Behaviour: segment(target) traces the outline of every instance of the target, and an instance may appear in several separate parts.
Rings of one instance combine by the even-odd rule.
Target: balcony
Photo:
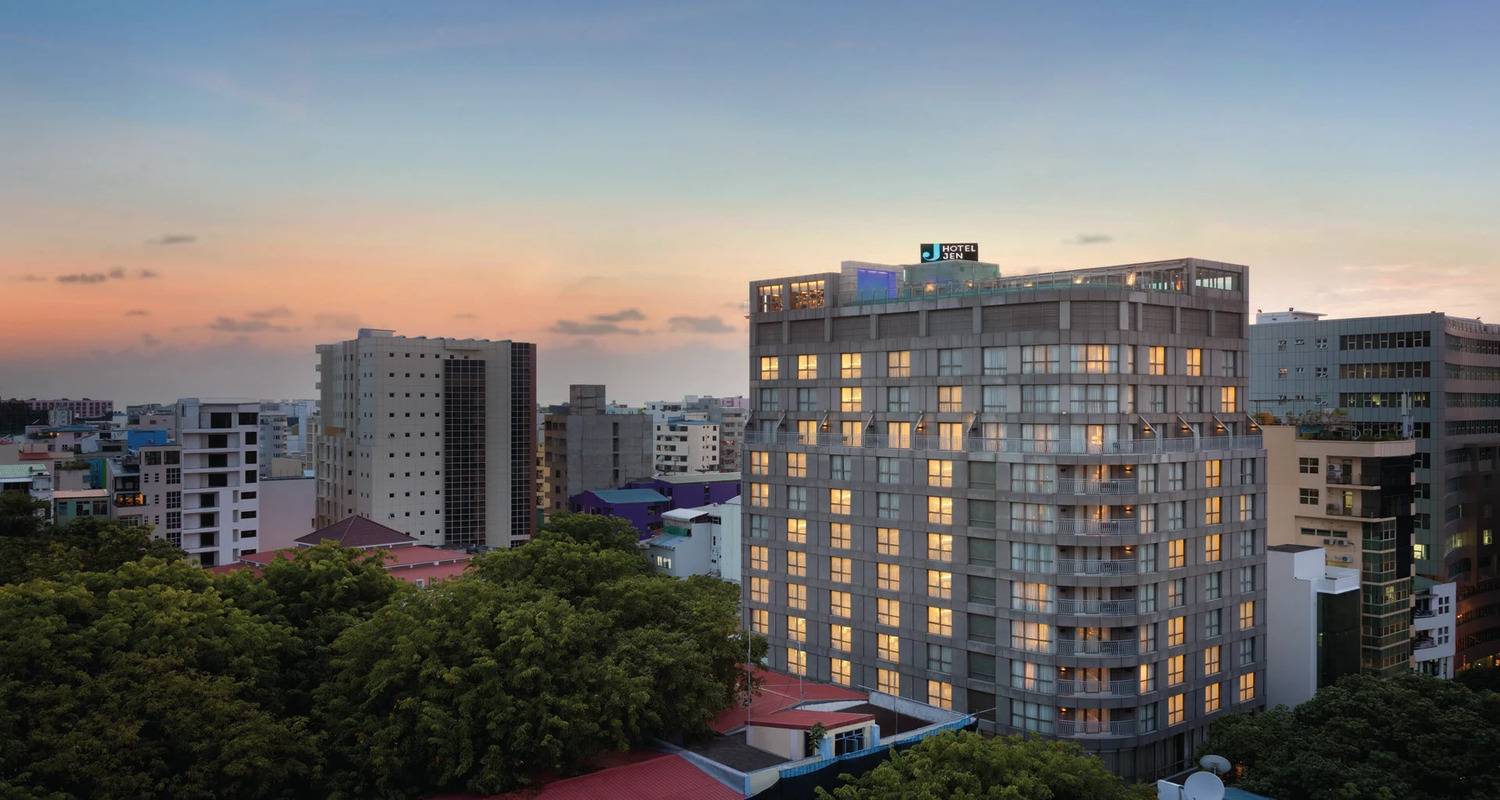
[[[1101,520],[1097,519],[1074,519],[1065,518],[1057,520],[1058,532],[1067,534],[1084,535],[1127,535],[1137,533],[1138,529],[1137,521],[1133,519]]]
[[[1056,651],[1058,655],[1081,657],[1097,657],[1134,656],[1138,650],[1138,643],[1134,640],[1117,640],[1109,641],[1060,639],[1057,643]]]
[[[1137,574],[1139,567],[1138,561],[1134,559],[1112,560],[1086,560],[1062,559],[1057,561],[1057,575],[1097,575],[1104,576]]]
[[[1058,614],[1074,616],[1130,616],[1136,614],[1136,601],[1132,599],[1128,600],[1084,600],[1064,599],[1057,601]]]
[[[1136,721],[1073,721],[1057,720],[1056,725],[1056,735],[1060,737],[1073,738],[1114,737],[1127,737],[1136,735]]]
[[[1350,486],[1356,486],[1377,489],[1381,486],[1379,475],[1374,473],[1365,473],[1337,472],[1329,471],[1325,476],[1327,485]]]
[[[1061,494],[1084,495],[1129,495],[1138,493],[1138,481],[1133,479],[1099,480],[1076,478],[1059,478],[1057,484],[1057,491]]]
[[[1119,680],[1115,681],[1101,680],[1073,680],[1061,679],[1056,682],[1058,696],[1108,696],[1117,697],[1136,696],[1138,688],[1138,682],[1133,680]]]
[[[1260,449],[1263,443],[1260,435],[1165,438],[1153,437],[1105,442],[1077,442],[1059,439],[988,439],[968,437],[926,435],[894,436],[870,433],[854,435],[826,432],[803,434],[794,432],[746,430],[745,444],[751,446],[837,447],[875,449],[907,449],[927,451],[1076,455],[1134,455],[1205,452]]]
[[[1394,518],[1395,514],[1389,515],[1381,514],[1378,509],[1346,508],[1331,503],[1325,505],[1325,512],[1322,516],[1330,517],[1371,519]]]

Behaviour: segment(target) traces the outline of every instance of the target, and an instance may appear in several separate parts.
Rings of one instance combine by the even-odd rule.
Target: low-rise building
[[[694,414],[679,418],[674,418],[655,424],[654,449],[654,470],[660,475],[715,472],[719,471],[719,425],[707,420],[706,415]]]
[[[0,464],[0,492],[26,492],[33,500],[48,503],[48,513],[51,513],[53,496],[52,479],[49,465],[44,463],[22,463],[18,464]]]
[[[586,492],[569,499],[569,511],[619,517],[630,522],[643,538],[657,534],[662,530],[662,514],[675,508],[691,508],[703,505],[723,504],[740,493],[740,473],[715,473],[709,474],[663,476],[646,481],[631,482],[621,489]]]
[[[1450,680],[1454,674],[1454,657],[1456,653],[1454,634],[1456,628],[1457,584],[1450,582],[1442,583],[1419,577],[1415,579],[1413,615],[1413,667],[1419,673]]]
[[[1295,706],[1311,698],[1316,691],[1343,676],[1360,672],[1360,573],[1359,569],[1327,566],[1324,548],[1298,544],[1267,546],[1267,637],[1266,696],[1268,708],[1281,704]]]

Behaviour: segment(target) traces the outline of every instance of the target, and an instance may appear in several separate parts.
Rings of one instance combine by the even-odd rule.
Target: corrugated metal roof
[[[680,756],[662,753],[660,757],[546,784],[540,787],[500,796],[491,800],[597,800],[604,797],[613,800],[743,800],[744,795],[730,789]]]
[[[659,492],[649,489],[617,489],[613,490],[599,490],[592,492],[600,501],[612,504],[659,503],[664,503],[669,500]]]
[[[0,479],[29,479],[38,475],[48,474],[47,467],[37,464],[0,464]]]

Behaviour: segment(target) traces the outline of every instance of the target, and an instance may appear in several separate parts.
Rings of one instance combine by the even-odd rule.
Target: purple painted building
[[[587,491],[569,498],[569,507],[573,512],[614,516],[627,520],[645,538],[662,532],[662,513],[681,508],[694,508],[711,504],[720,504],[739,495],[741,474],[736,472],[666,476],[628,483],[623,489]]]

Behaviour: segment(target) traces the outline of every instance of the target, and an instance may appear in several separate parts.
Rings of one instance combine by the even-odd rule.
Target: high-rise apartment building
[[[1321,319],[1319,314],[1291,311],[1260,315],[1250,332],[1252,359],[1250,409],[1280,417],[1316,410],[1343,410],[1352,429],[1367,439],[1410,435],[1416,442],[1412,557],[1417,574],[1437,581],[1457,583],[1456,668],[1493,661],[1500,652],[1500,546],[1495,539],[1500,482],[1500,326],[1436,313],[1344,319]]]
[[[604,385],[571,385],[567,413],[549,413],[544,416],[539,506],[547,513],[567,510],[569,497],[591,490],[619,488],[629,481],[649,478],[653,471],[652,451],[653,433],[652,417],[644,414],[609,414]]]
[[[179,400],[176,407],[181,450],[180,477],[171,465],[143,463],[142,472],[150,472],[158,466],[163,476],[164,514],[173,510],[175,479],[181,478],[181,517],[180,546],[204,567],[233,563],[244,550],[258,551],[258,457],[259,401],[244,400],[215,400],[191,398]],[[171,519],[164,524],[165,536],[173,538]],[[171,448],[163,450],[163,459],[171,458]]]
[[[320,346],[321,430],[317,452],[317,526],[324,527],[354,514],[401,531],[429,545],[460,547],[507,547],[528,540],[534,526],[536,473],[536,345],[522,342],[396,336],[392,330],[361,329],[358,339]]]
[[[988,728],[1076,739],[1122,776],[1145,779],[1188,765],[1211,720],[1222,713],[1261,707],[1264,657],[1264,456],[1258,429],[1242,408],[1247,383],[1246,270],[1243,266],[1185,259],[1054,273],[1001,277],[996,265],[952,262],[900,268],[845,261],[842,270],[751,283],[751,411],[746,433],[743,558],[748,625],[768,637],[773,667],[847,685],[864,686],[978,714]]]

